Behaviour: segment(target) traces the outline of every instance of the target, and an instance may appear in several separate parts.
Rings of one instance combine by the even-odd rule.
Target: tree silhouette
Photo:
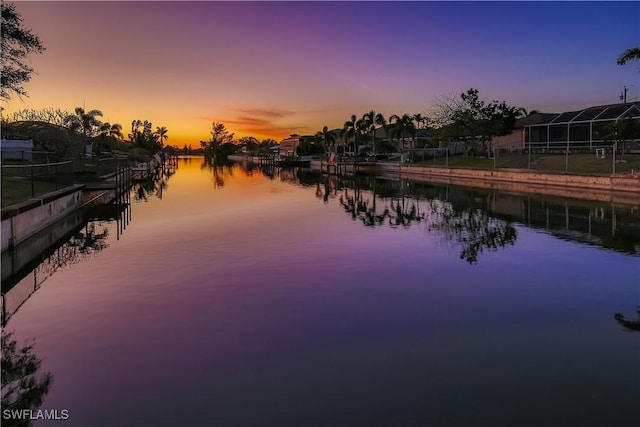
[[[391,123],[389,126],[389,135],[396,138],[398,142],[398,146],[400,150],[401,154],[401,161],[404,161],[404,145],[406,137],[415,135],[415,127],[413,123],[413,118],[407,114],[403,114],[402,116],[392,115],[389,120]]]
[[[357,156],[357,148],[359,140],[359,130],[360,124],[358,118],[354,115],[352,115],[350,120],[344,122],[342,130],[340,134],[341,138],[348,144],[349,140],[353,141],[354,148],[354,152]]]
[[[329,130],[327,126],[324,126],[322,130],[315,134],[322,139],[325,152],[329,149],[329,151],[334,152],[335,150],[334,143],[335,145],[336,138],[335,134]]]
[[[97,118],[103,116],[103,114],[100,110],[94,109],[95,110],[86,111],[81,106],[74,109],[75,113],[68,115],[65,119],[65,125],[71,130],[79,133],[84,136],[85,144],[88,144],[88,138],[97,134],[102,126],[102,122]]]
[[[22,86],[31,79],[34,69],[24,61],[29,53],[42,53],[45,49],[39,37],[23,27],[22,17],[17,13],[13,4],[2,2],[1,7],[1,33],[0,52],[1,64],[0,79],[1,83],[0,90],[0,97],[8,101],[13,93],[23,97],[28,95]]]
[[[156,127],[156,131],[155,131],[154,135],[157,139],[161,149],[164,144],[164,141],[168,140],[168,136],[167,133],[168,131],[166,127],[162,126],[163,127]]]
[[[382,126],[386,126],[386,121],[383,115],[374,111],[375,110],[370,110],[369,112],[364,114],[362,118],[363,124],[367,131],[371,132],[371,137],[373,152],[374,156],[376,152],[375,147],[375,133],[376,125]]]
[[[454,209],[452,205],[440,205],[437,209],[436,221],[431,224],[432,228],[439,230],[447,240],[456,242],[462,246],[460,257],[471,264],[477,263],[478,257],[485,249],[494,251],[509,244],[514,244],[517,238],[517,232],[512,223],[490,217],[484,210],[471,208],[459,210]]]
[[[625,51],[618,57],[617,62],[618,65],[625,65],[628,61],[633,60],[640,60],[640,47],[632,47],[634,48],[630,48]]]
[[[1,337],[2,359],[1,363],[2,381],[2,393],[1,400],[3,412],[7,410],[35,410],[42,405],[44,397],[48,392],[53,383],[53,375],[48,372],[39,372],[42,362],[33,353],[33,344],[19,348],[17,343],[12,334],[2,330]],[[29,419],[7,419],[3,418],[3,425],[9,425],[27,427],[33,425]]]

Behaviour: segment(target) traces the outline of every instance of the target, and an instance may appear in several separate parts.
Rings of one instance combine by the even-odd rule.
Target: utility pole
[[[626,104],[627,102],[627,96],[628,88],[627,86],[623,86],[623,91],[618,98]]]
[[[624,87],[623,85],[623,90],[619,96],[620,101],[621,101],[626,104],[627,102],[627,94],[630,87],[634,87],[636,85],[628,85],[630,86],[625,85]]]

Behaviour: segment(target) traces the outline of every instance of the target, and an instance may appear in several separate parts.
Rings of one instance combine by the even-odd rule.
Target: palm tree
[[[75,114],[71,114],[65,117],[64,121],[65,125],[72,131],[81,133],[84,137],[85,142],[85,146],[88,145],[88,138],[92,136],[97,132],[98,132],[102,124],[98,117],[104,116],[100,110],[91,110],[87,112],[81,107],[78,107],[74,109]]]
[[[356,129],[358,137],[358,141],[362,141],[363,137],[367,134],[368,130],[367,122],[363,119],[359,119],[356,123]],[[356,155],[359,154],[358,151],[358,147],[356,147]]]
[[[416,122],[417,126],[417,129],[423,129],[427,119],[426,117],[419,113],[417,113],[411,118]],[[414,149],[417,145],[417,140],[418,136],[416,132],[416,135],[414,139]]]
[[[393,115],[389,118],[391,123],[389,128],[389,132],[391,135],[396,137],[401,153],[401,162],[404,162],[404,142],[406,136],[411,136],[415,135],[415,127],[413,123],[413,117],[407,114],[403,114],[401,117],[397,115]]]
[[[331,151],[331,147],[335,144],[336,137],[334,133],[329,130],[327,126],[324,126],[322,130],[318,131],[316,135],[320,137],[322,139],[325,150],[326,153],[328,146]]]
[[[371,136],[373,149],[373,154],[375,157],[375,131],[376,125],[384,126],[386,125],[386,121],[383,115],[379,113],[375,113],[374,109],[363,115],[362,119],[364,122],[364,124],[368,131],[371,132]]]
[[[617,64],[620,65],[624,65],[630,60],[640,60],[640,47],[634,47],[628,49],[621,54],[617,60]]]
[[[359,133],[359,121],[355,115],[351,115],[351,120],[345,121],[340,135],[344,140],[346,144],[349,139],[353,140],[354,148],[354,154],[357,150],[358,141]]]
[[[122,126],[117,123],[111,124],[108,122],[104,122],[100,127],[98,131],[103,145],[108,144],[109,140],[122,140],[123,136],[122,131]],[[110,144],[111,148],[115,148],[113,144]]]
[[[160,145],[160,148],[162,148],[164,144],[164,141],[168,140],[168,136],[167,135],[168,131],[166,127],[162,126],[163,127],[156,127],[156,131],[153,135],[158,138],[158,141]]]
[[[122,139],[123,137],[122,130],[122,126],[117,123],[111,124],[108,122],[106,122],[101,125],[100,130],[99,130],[101,134],[108,137],[112,137],[118,139]]]
[[[93,136],[97,128],[99,128],[102,124],[98,118],[104,116],[100,110],[91,110],[87,112],[81,107],[78,107],[74,110],[76,114],[71,114],[66,117],[64,121],[66,126],[75,131],[78,131],[86,137]]]

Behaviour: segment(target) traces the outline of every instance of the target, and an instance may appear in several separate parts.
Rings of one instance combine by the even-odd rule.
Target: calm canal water
[[[200,158],[181,159],[178,171],[161,185],[133,190],[131,211],[124,210],[119,220],[97,219],[79,227],[61,246],[46,253],[41,263],[3,282],[8,330],[19,343],[34,342],[33,353],[54,379],[39,409],[69,410],[68,421],[35,421],[36,426],[599,426],[630,425],[640,419],[640,335],[636,307],[640,306],[640,212],[602,204],[380,179],[325,179],[318,173],[205,166]]]

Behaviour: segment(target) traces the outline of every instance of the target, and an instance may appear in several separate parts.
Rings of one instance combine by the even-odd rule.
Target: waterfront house
[[[290,136],[284,139],[280,142],[279,149],[279,154],[283,156],[287,156],[291,157],[296,155],[296,150],[300,143],[305,142],[315,143],[315,137],[310,135],[305,135],[291,134]]]
[[[536,112],[525,117],[519,118],[515,123],[513,131],[508,135],[495,137],[492,142],[492,146],[497,149],[510,150],[521,150],[525,148],[525,138],[527,126],[542,124],[547,123],[558,116],[558,113],[542,113]]]
[[[523,147],[535,151],[544,151],[549,152],[569,150],[592,150],[597,148],[610,147],[615,143],[610,135],[612,125],[618,120],[630,119],[634,121],[640,129],[640,101],[628,103],[621,103],[588,107],[581,110],[572,111],[545,117],[538,123],[524,124],[524,142]],[[637,131],[635,135],[626,141],[626,151],[631,152],[640,152],[640,136]]]

